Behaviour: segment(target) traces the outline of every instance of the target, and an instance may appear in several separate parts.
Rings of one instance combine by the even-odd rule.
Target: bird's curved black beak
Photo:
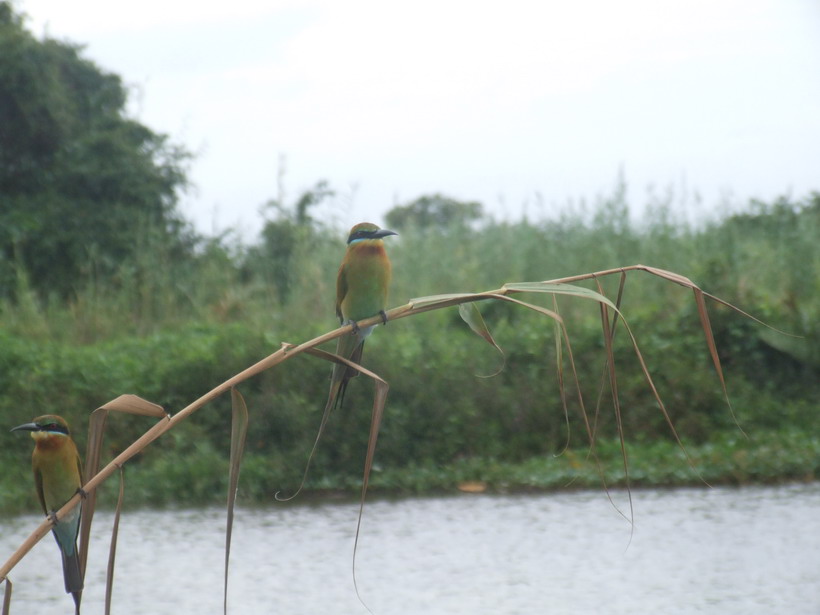
[[[379,229],[373,233],[372,237],[380,239],[387,236],[394,235],[398,235],[398,233],[394,231],[386,229]]]
[[[18,431],[40,431],[40,426],[35,423],[31,422],[29,423],[23,424],[15,427],[10,430],[11,432]]]

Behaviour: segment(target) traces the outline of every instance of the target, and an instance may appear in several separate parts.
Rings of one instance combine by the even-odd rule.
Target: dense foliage
[[[52,293],[67,298],[79,278],[92,272],[109,280],[122,273],[121,266],[145,246],[149,234],[181,253],[190,249],[191,236],[176,210],[177,191],[186,184],[182,164],[188,155],[163,137],[125,115],[126,91],[119,77],[105,72],[80,55],[79,47],[50,39],[38,40],[25,30],[22,18],[15,14],[7,2],[0,2],[0,296],[14,297],[21,271],[27,273],[29,282],[42,297]]]
[[[482,218],[481,226],[407,230],[389,246],[395,272],[391,306],[430,293],[492,289],[507,281],[540,280],[641,262],[679,271],[712,292],[800,338],[784,336],[713,303],[711,317],[738,423],[751,438],[746,441],[725,401],[708,355],[691,293],[641,273],[629,275],[623,308],[681,437],[702,465],[712,481],[813,477],[820,466],[817,349],[818,290],[820,198],[753,205],[746,212],[698,227],[671,220],[668,208],[656,207],[636,224],[620,192],[589,214],[509,224]],[[288,299],[279,298],[262,271],[247,267],[246,255],[265,260],[265,244],[226,246],[215,240],[195,264],[163,260],[143,282],[152,290],[153,318],[147,330],[138,305],[125,301],[142,290],[83,287],[73,302],[60,306],[32,301],[2,307],[0,355],[0,415],[4,424],[13,425],[46,410],[68,415],[82,440],[86,413],[119,394],[133,392],[174,411],[277,348],[281,341],[300,342],[332,328],[335,271],[343,249],[343,230],[314,228],[293,238],[292,279]],[[545,464],[568,443],[578,453],[555,461],[559,478],[583,460],[586,437],[578,403],[571,399],[568,423],[564,418],[556,376],[553,326],[549,320],[521,308],[484,302],[480,308],[505,354],[505,369],[495,376],[501,357],[465,326],[454,309],[387,324],[369,339],[365,363],[389,381],[391,389],[379,446],[374,484],[406,488],[441,485],[442,474],[497,476],[500,468]],[[296,486],[315,434],[328,383],[328,365],[316,359],[300,358],[241,386],[252,414],[242,494],[259,499]],[[222,497],[230,426],[229,400],[220,398],[132,464],[140,502]],[[690,483],[699,479],[674,450],[673,438],[646,385],[625,334],[615,339],[625,437],[640,451],[632,455],[638,476],[664,474]],[[351,387],[343,409],[333,415],[309,476],[311,488],[345,487],[359,480],[369,424],[371,385],[361,377]],[[565,299],[559,305],[569,329],[587,412],[594,416],[604,358],[597,307],[588,302]],[[108,455],[123,449],[147,424],[136,418],[115,417],[109,422]],[[29,444],[9,434],[5,479],[27,488],[25,458]],[[604,443],[617,439],[611,403],[604,398],[596,425]],[[654,470],[646,452],[664,441],[672,448],[659,449],[671,462]],[[725,469],[745,459],[774,465],[753,471]],[[184,278],[178,268],[189,272],[188,284],[170,284],[164,278]],[[604,280],[607,291],[614,297],[616,280]],[[619,467],[617,457],[610,455],[610,472]],[[714,442],[732,443],[716,453]],[[531,482],[542,486],[549,473]]]

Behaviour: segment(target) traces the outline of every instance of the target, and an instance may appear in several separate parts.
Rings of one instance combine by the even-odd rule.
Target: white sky
[[[820,3],[815,0],[542,0],[390,2],[386,0],[145,0],[125,3],[100,0],[17,0],[16,6],[29,16],[28,27],[35,33],[86,45],[85,56],[120,76],[132,90],[131,114],[155,131],[165,133],[197,154],[189,171],[197,190],[183,196],[183,212],[206,234],[234,227],[251,240],[262,224],[258,206],[277,195],[280,158],[285,156],[285,199],[289,202],[322,178],[341,194],[324,212],[343,228],[366,218],[377,223],[390,207],[433,192],[482,203],[499,218],[541,214],[533,205],[537,193],[553,213],[572,200],[610,194],[622,168],[633,205],[643,204],[650,184],[660,192],[671,186],[691,210],[694,192],[703,196],[701,210],[754,197],[768,200],[785,193],[799,198],[820,187]]]

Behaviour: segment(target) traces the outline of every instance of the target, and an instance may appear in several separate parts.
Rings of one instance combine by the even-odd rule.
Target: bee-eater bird
[[[360,363],[365,340],[374,327],[359,328],[357,322],[380,314],[385,325],[388,320],[385,311],[388,289],[391,277],[391,265],[386,253],[382,239],[387,236],[398,234],[393,231],[381,229],[375,224],[364,222],[356,225],[350,230],[346,251],[338,272],[337,279],[336,313],[342,325],[350,324],[353,328],[351,332],[338,338],[336,354],[355,363]],[[358,371],[343,364],[335,363],[332,371],[330,390],[316,438],[306,464],[301,484],[294,494],[286,498],[275,497],[281,500],[290,500],[300,492],[305,482],[310,464],[332,409],[342,404],[348,382]]]
[[[11,431],[29,431],[36,444],[32,456],[32,464],[37,494],[44,513],[50,517],[80,490],[82,482],[81,462],[77,448],[70,435],[68,424],[58,415],[46,415],[36,418],[31,422],[14,427]],[[52,532],[61,550],[65,587],[66,592],[72,594],[75,604],[75,612],[79,613],[83,579],[80,569],[77,542],[82,507],[78,504],[63,518],[55,522]]]
[[[365,339],[369,336],[374,326],[360,329],[355,322],[381,314],[385,325],[387,321],[385,310],[391,275],[391,264],[384,247],[383,237],[398,234],[364,221],[352,227],[347,240],[347,248],[337,275],[336,313],[342,325],[353,324],[353,332],[338,338],[336,354],[360,364]],[[348,382],[358,371],[341,364],[334,364],[327,410],[342,403]]]

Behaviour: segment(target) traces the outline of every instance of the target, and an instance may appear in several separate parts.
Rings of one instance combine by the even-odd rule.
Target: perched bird
[[[350,324],[354,327],[351,333],[338,337],[336,354],[360,364],[365,338],[371,333],[373,327],[358,328],[357,321],[381,314],[383,323],[388,322],[385,310],[389,283],[391,278],[391,265],[384,248],[383,237],[398,234],[371,223],[364,222],[356,225],[350,230],[346,251],[337,275],[336,313],[342,325]],[[311,462],[325,428],[331,410],[342,403],[348,382],[358,371],[340,363],[335,363],[332,371],[330,390],[316,438],[308,458],[300,486],[290,497],[274,496],[279,500],[285,501],[294,498],[303,488]]]
[[[51,517],[80,490],[82,482],[81,462],[77,448],[70,435],[69,428],[65,420],[58,415],[43,415],[28,423],[15,427],[10,431],[29,431],[36,444],[32,456],[32,464],[37,494],[44,513]],[[83,581],[79,560],[77,544],[81,513],[81,506],[77,505],[63,518],[56,522],[52,531],[61,550],[65,589],[74,598],[76,614],[79,612]]]
[[[355,327],[351,333],[338,338],[336,354],[360,364],[365,339],[372,332],[373,326],[362,329],[355,325],[357,321],[381,314],[383,322],[387,322],[385,310],[391,274],[391,265],[382,240],[385,236],[398,235],[393,231],[381,229],[375,224],[364,222],[354,226],[349,233],[346,251],[337,275],[336,313],[342,325],[351,324]],[[326,410],[342,403],[348,381],[359,372],[342,364],[334,364]]]

